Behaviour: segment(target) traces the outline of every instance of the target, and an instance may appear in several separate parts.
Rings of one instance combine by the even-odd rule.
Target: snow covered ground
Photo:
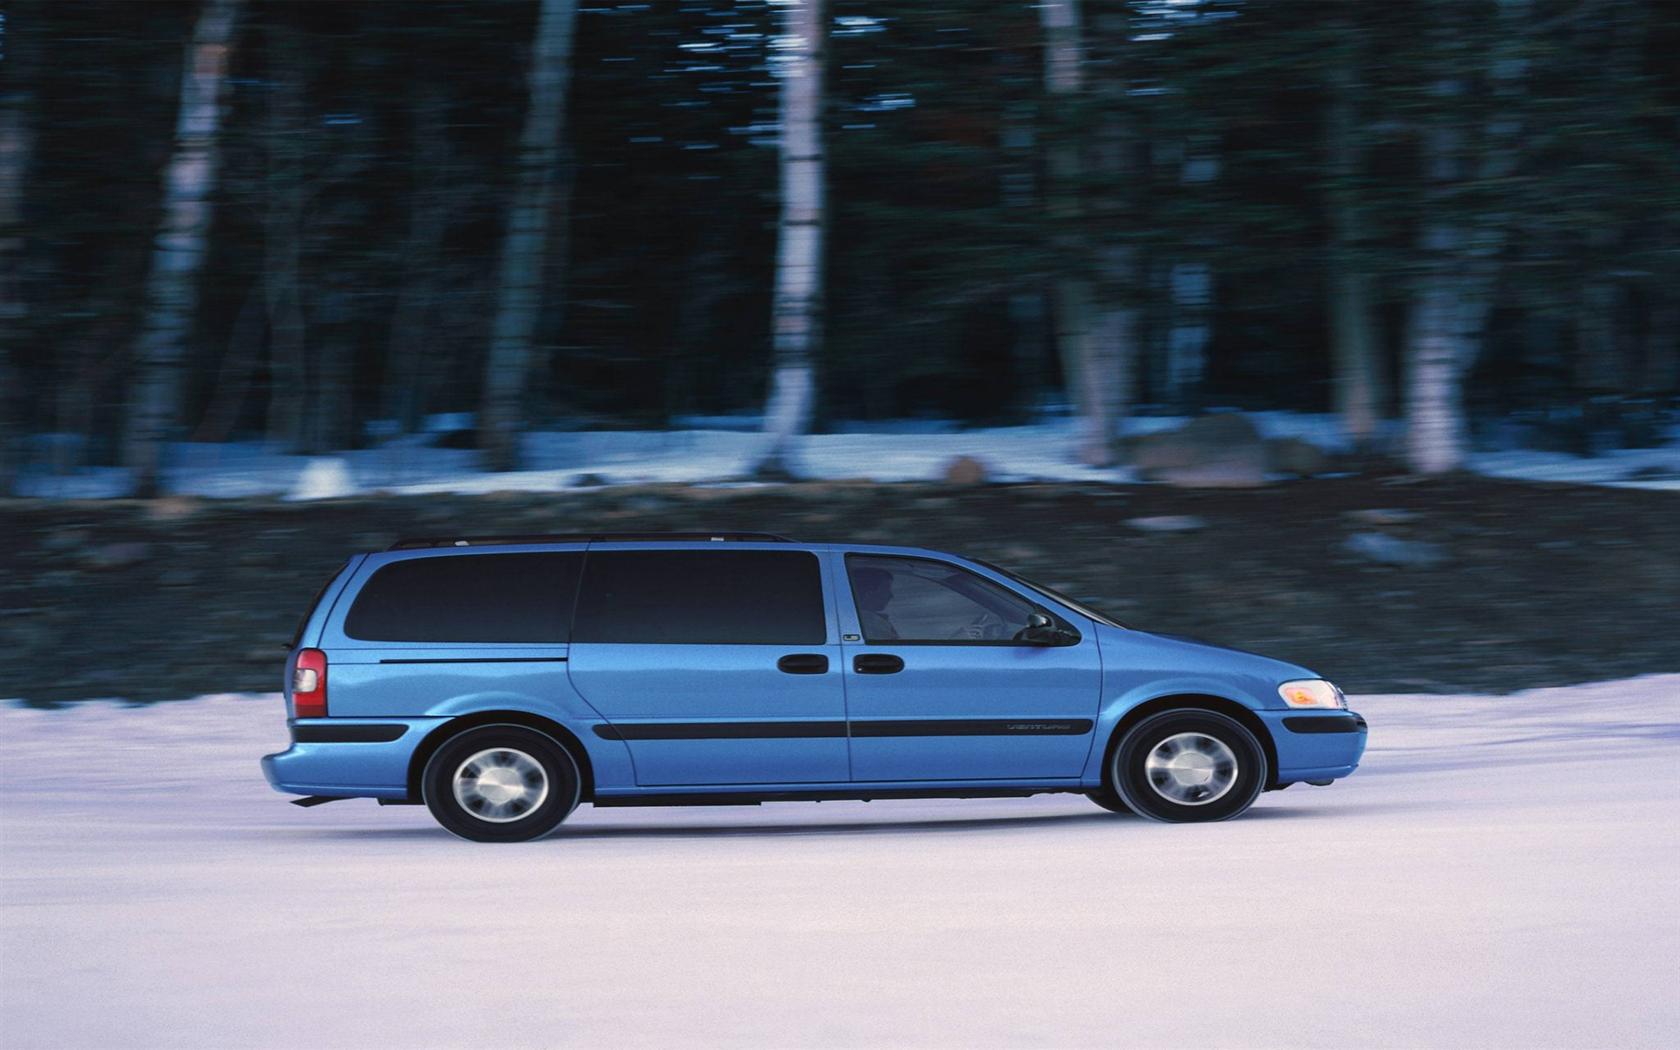
[[[755,418],[699,418],[686,421],[690,428],[659,431],[544,431],[523,436],[526,470],[488,474],[477,469],[478,454],[472,450],[430,447],[423,438],[395,438],[378,447],[322,457],[279,455],[253,443],[175,445],[169,454],[165,487],[179,494],[219,498],[283,495],[305,499],[334,498],[381,490],[402,493],[521,491],[553,491],[585,485],[664,483],[726,484],[743,476],[765,443]],[[800,474],[817,479],[867,479],[880,482],[940,480],[946,466],[955,456],[974,456],[988,463],[995,481],[1136,482],[1131,468],[1093,469],[1074,462],[1072,422],[1064,419],[1030,426],[968,429],[937,421],[907,421],[843,428],[841,432],[809,436],[801,442]],[[1534,450],[1472,454],[1469,469],[1489,476],[1680,490],[1680,432],[1663,448],[1612,451],[1592,459]],[[129,491],[128,474],[119,467],[100,467],[60,476],[35,471],[20,478],[20,494],[40,498],[86,499],[118,497]],[[1266,437],[1297,437],[1331,450],[1342,446],[1334,416],[1263,411],[1250,414]],[[1182,417],[1128,418],[1126,432],[1140,434],[1178,426]],[[470,425],[470,420],[450,418],[449,425]]]
[[[1374,728],[1365,769],[1338,785],[1266,794],[1246,818],[1220,825],[1169,827],[1107,814],[1082,799],[791,804],[705,810],[581,810],[552,838],[519,847],[478,846],[450,838],[420,809],[347,802],[301,811],[262,783],[255,758],[284,740],[278,699],[219,697],[139,709],[96,703],[60,711],[0,710],[0,1037],[7,1047],[459,1047],[733,1045],[981,1045],[1583,1047],[1670,1047],[1680,1019],[1680,674],[1500,697],[1366,696],[1355,700]]]

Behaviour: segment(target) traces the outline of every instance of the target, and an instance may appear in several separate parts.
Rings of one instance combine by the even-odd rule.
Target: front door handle
[[[829,659],[826,655],[802,653],[783,656],[777,662],[778,670],[791,674],[823,674],[829,670]]]
[[[861,674],[891,674],[901,672],[904,667],[904,661],[895,654],[859,654],[854,657],[853,666],[855,672]]]

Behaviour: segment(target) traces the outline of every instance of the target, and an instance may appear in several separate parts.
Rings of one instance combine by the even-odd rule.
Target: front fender
[[[1229,701],[1251,710],[1257,710],[1262,706],[1248,689],[1240,688],[1228,678],[1203,675],[1180,675],[1149,679],[1145,681],[1115,683],[1118,694],[1107,691],[1097,720],[1094,743],[1082,776],[1083,782],[1095,786],[1101,784],[1108,745],[1118,725],[1137,708],[1152,701],[1174,696],[1207,696]]]

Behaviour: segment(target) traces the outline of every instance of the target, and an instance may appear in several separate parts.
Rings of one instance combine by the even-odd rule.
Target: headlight
[[[1323,708],[1340,709],[1346,706],[1345,698],[1339,689],[1330,682],[1319,679],[1287,681],[1278,687],[1279,696],[1290,706],[1297,708]]]

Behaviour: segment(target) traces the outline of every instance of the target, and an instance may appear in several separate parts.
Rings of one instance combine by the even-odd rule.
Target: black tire
[[[1105,786],[1115,792],[1133,812],[1153,820],[1172,823],[1217,821],[1232,818],[1247,810],[1262,791],[1269,777],[1265,750],[1252,731],[1227,715],[1200,709],[1174,709],[1151,716],[1129,730],[1115,749],[1105,775]],[[1197,783],[1205,771],[1207,782]],[[1181,773],[1177,763],[1186,763]]]
[[[1095,790],[1086,792],[1086,797],[1099,806],[1117,814],[1132,815],[1133,811],[1117,793],[1105,782],[1103,787]]]
[[[422,797],[438,824],[459,837],[482,842],[516,842],[536,839],[553,830],[578,806],[582,778],[576,761],[565,746],[546,734],[518,725],[491,725],[466,730],[447,740],[429,759],[421,777]],[[468,761],[478,759],[469,770]]]

